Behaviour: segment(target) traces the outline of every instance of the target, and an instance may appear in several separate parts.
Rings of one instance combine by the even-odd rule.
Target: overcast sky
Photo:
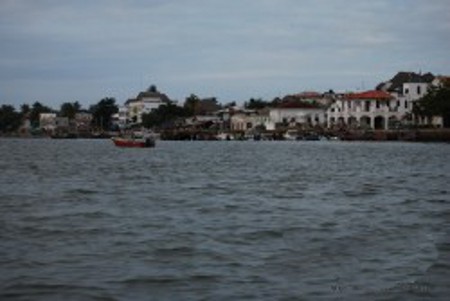
[[[398,71],[429,72],[450,75],[450,0],[198,0],[73,0],[0,0],[0,103],[17,105],[39,101],[56,109],[64,102],[78,101],[86,107],[97,102],[104,97],[115,97],[119,105],[153,83],[170,97],[181,102],[192,92],[202,97],[216,96],[220,102],[245,101],[252,97],[259,97],[270,100],[275,97],[307,90],[324,91],[331,89],[339,91],[363,89],[371,89],[381,81],[388,80]]]

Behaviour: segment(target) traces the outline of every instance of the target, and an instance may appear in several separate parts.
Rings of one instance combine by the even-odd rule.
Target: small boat
[[[134,133],[128,136],[123,136],[115,137],[111,138],[114,144],[119,147],[131,147],[144,148],[155,147],[155,139],[152,135],[139,133],[140,134],[134,134]]]

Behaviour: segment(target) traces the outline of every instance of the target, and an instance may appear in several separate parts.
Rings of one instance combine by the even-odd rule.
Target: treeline
[[[82,108],[79,102],[66,102],[61,105],[59,110],[55,110],[37,101],[31,105],[23,104],[18,112],[13,105],[2,105],[0,108],[0,133],[5,133],[16,132],[27,118],[32,128],[39,128],[39,117],[41,113],[56,113],[58,116],[73,119],[78,112],[87,112],[92,114],[92,126],[101,130],[111,130],[113,125],[112,115],[119,111],[115,98],[105,97],[95,104],[86,109]],[[192,94],[185,99],[185,103],[181,106],[171,103],[164,105],[153,111],[142,116],[142,126],[149,128],[165,126],[164,124],[172,123],[178,119],[194,116],[203,115],[235,106],[236,102],[231,102],[224,105],[218,103],[216,98],[201,99],[196,94]],[[444,127],[450,127],[450,82],[446,82],[442,85],[437,87],[432,86],[424,97],[416,102],[412,113],[417,116],[427,117],[440,116],[444,118]],[[243,104],[246,109],[261,109],[275,106],[282,102],[282,99],[276,98],[271,101],[266,101],[262,99],[252,98]],[[130,120],[130,124],[136,120]]]
[[[76,114],[82,112],[91,113],[93,117],[92,122],[92,127],[105,131],[113,129],[114,131],[112,116],[119,111],[115,98],[105,97],[96,104],[92,105],[85,109],[81,105],[78,101],[72,102],[64,102],[57,111],[37,101],[31,105],[27,104],[23,104],[18,111],[11,105],[2,105],[0,108],[0,133],[7,133],[16,132],[24,122],[25,120],[29,120],[31,128],[35,129],[39,128],[39,122],[40,114],[45,113],[55,113],[59,117],[66,117],[69,119],[74,119]],[[168,103],[149,113],[142,114],[142,126],[149,128],[160,127],[173,122],[178,119],[201,115],[205,115],[219,110],[236,106],[236,102],[231,102],[224,104],[220,104],[215,97],[207,98],[203,99],[194,94],[186,97],[184,104],[180,106],[173,103]],[[246,109],[261,109],[267,107],[276,105],[281,102],[281,98],[276,98],[271,101],[266,101],[260,98],[252,98],[243,104]],[[158,92],[156,86],[152,85],[147,91]],[[128,120],[132,125],[137,120]]]
[[[217,99],[215,97],[204,99],[199,98],[196,94],[192,94],[185,99],[183,106],[179,106],[173,103],[169,103],[161,106],[148,113],[144,113],[142,116],[142,125],[147,128],[159,127],[173,123],[178,119],[182,119],[193,116],[206,115],[226,107],[230,107],[236,105],[234,102],[227,104],[224,106],[218,103]]]
[[[186,98],[182,107],[171,103],[161,106],[149,113],[144,113],[142,116],[142,125],[147,128],[161,127],[165,125],[171,126],[178,119],[196,116],[207,115],[214,112],[236,106],[236,102],[230,102],[223,105],[219,103],[215,97],[203,99],[192,93],[190,96]],[[268,107],[275,106],[282,101],[280,98],[276,98],[271,101],[266,101],[260,98],[256,99],[252,98],[243,104],[245,109],[254,110],[262,109]]]
[[[35,129],[39,128],[40,114],[45,113],[54,113],[61,117],[66,117],[69,119],[74,119],[76,114],[82,112],[86,112],[91,113],[93,117],[92,121],[92,125],[100,128],[104,130],[112,128],[112,115],[118,112],[118,107],[114,98],[108,98],[108,97],[101,100],[96,104],[91,106],[87,109],[83,109],[79,102],[66,102],[61,105],[59,110],[55,110],[37,101],[31,105],[27,104],[21,105],[19,112],[13,105],[2,105],[0,108],[0,133],[8,133],[15,132],[18,130],[25,120],[29,120],[30,127]]]
[[[29,120],[31,128],[38,129],[40,114],[45,113],[55,113],[59,117],[66,117],[70,119],[74,119],[76,114],[82,112],[91,113],[93,117],[92,122],[92,126],[101,130],[109,130],[113,129],[113,123],[112,116],[119,111],[115,98],[107,97],[101,100],[96,104],[90,106],[85,110],[78,101],[72,102],[63,102],[58,111],[37,101],[31,105],[27,104],[21,105],[18,111],[13,105],[2,105],[0,108],[0,133],[7,133],[16,132],[26,119]],[[180,106],[173,103],[169,103],[158,108],[149,113],[143,114],[142,119],[142,126],[149,128],[162,126],[180,118],[185,118],[193,116],[204,115],[218,110],[236,106],[236,102],[231,102],[223,105],[219,103],[215,97],[202,99],[193,93],[185,99],[184,105]],[[282,99],[276,98],[271,101],[265,101],[261,99],[252,98],[243,104],[246,109],[261,109],[279,103]],[[128,122],[133,123],[133,119]]]

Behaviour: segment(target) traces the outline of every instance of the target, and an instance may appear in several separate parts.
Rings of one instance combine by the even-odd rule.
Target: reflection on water
[[[433,298],[444,299],[449,293],[450,266],[449,223],[450,144],[311,142],[160,142],[155,149],[118,149],[106,140],[25,140],[3,139],[0,143],[0,267],[0,295],[2,299],[61,300],[148,300],[149,296],[155,299],[272,300],[298,298],[413,299]]]

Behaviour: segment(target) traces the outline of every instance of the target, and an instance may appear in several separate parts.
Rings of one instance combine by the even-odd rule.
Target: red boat
[[[114,137],[112,139],[115,145],[119,147],[134,147],[143,148],[154,147],[155,145],[155,139],[151,137],[134,138],[132,137],[128,138],[122,137]]]

